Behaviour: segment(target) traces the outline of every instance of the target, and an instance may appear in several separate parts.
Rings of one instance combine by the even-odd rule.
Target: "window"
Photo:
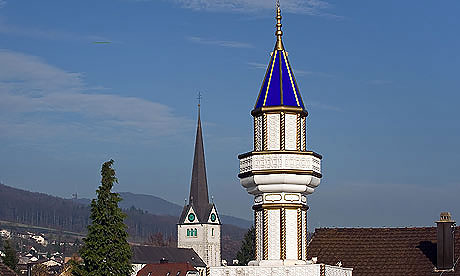
[[[214,228],[212,228],[211,231],[211,235],[214,236]]]
[[[195,227],[194,232],[194,236],[197,236],[197,229]]]
[[[187,236],[190,236],[190,229],[187,229]]]

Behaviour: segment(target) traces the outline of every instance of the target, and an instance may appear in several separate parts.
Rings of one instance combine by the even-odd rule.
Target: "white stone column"
[[[240,163],[240,175],[241,183],[254,198],[254,223],[256,232],[255,261],[251,264],[266,265],[289,265],[305,263],[306,255],[307,233],[306,215],[308,210],[307,195],[313,193],[315,188],[319,185],[321,176],[321,155],[307,150],[306,125],[306,113],[303,109],[284,107],[274,107],[254,113],[254,151],[239,155]]]

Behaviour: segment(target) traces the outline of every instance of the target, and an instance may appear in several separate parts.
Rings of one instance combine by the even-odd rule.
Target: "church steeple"
[[[199,215],[201,216],[205,212],[209,205],[208,189],[207,184],[206,170],[205,161],[203,141],[202,133],[202,129],[200,115],[200,103],[198,106],[198,118],[196,136],[194,158],[193,163],[191,184],[190,189],[189,202],[196,208]]]
[[[220,239],[221,227],[221,222],[214,202],[210,203],[209,200],[204,151],[200,110],[200,102],[198,105],[198,115],[193,164],[189,198],[189,202],[184,207],[178,223],[178,248],[193,248],[200,257],[208,266],[219,266],[221,263],[221,243]],[[197,99],[201,100],[201,94]]]

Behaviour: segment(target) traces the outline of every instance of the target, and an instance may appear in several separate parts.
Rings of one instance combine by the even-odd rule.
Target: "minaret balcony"
[[[293,151],[264,151],[254,152],[255,151],[239,155],[240,163],[240,171],[239,176],[242,186],[246,188],[249,194],[258,194],[270,192],[292,192],[308,194],[313,193],[315,188],[320,184],[321,172],[321,155],[315,153],[310,151],[305,152]]]

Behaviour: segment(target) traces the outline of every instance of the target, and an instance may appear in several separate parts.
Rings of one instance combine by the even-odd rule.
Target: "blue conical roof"
[[[270,62],[268,66],[256,104],[254,109],[273,106],[287,106],[298,107],[305,109],[301,96],[296,83],[294,75],[288,60],[288,55],[284,48],[282,41],[282,37],[283,33],[281,29],[282,26],[281,21],[281,12],[279,2],[277,2],[277,12],[276,19],[277,21],[275,34],[277,38],[274,51],[271,56]]]
[[[270,62],[266,72],[264,80],[254,109],[270,106],[282,106],[280,105],[299,107],[304,108],[304,105],[296,83],[294,75],[288,60],[287,53],[284,49],[280,50],[275,49],[272,54]]]

